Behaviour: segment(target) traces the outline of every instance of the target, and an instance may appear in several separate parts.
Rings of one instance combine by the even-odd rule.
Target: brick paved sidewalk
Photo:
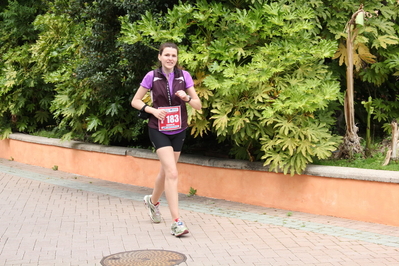
[[[399,265],[399,228],[395,227],[303,213],[286,211],[198,197],[180,196],[181,213],[190,230],[190,234],[179,239],[170,235],[170,222],[166,199],[162,200],[161,210],[166,220],[160,224],[151,224],[142,200],[143,196],[151,191],[150,189],[100,180],[0,159],[0,265],[13,266],[35,265],[56,266],[70,266],[99,265],[103,257],[120,252],[136,250],[159,249],[175,251],[186,255],[187,259],[182,265],[196,266],[203,265]]]

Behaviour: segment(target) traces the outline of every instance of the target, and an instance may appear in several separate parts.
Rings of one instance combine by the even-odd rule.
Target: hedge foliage
[[[161,42],[174,41],[181,47],[180,62],[194,77],[197,91],[203,102],[203,110],[197,112],[191,111],[191,138],[204,139],[212,135],[219,143],[228,143],[231,147],[231,155],[238,159],[261,160],[273,170],[282,170],[286,173],[301,173],[314,158],[325,159],[338,147],[340,141],[337,118],[342,110],[342,101],[345,90],[346,35],[344,30],[352,14],[363,4],[368,16],[365,24],[357,33],[354,55],[355,61],[355,81],[357,117],[361,130],[367,116],[361,102],[372,97],[374,125],[377,134],[399,115],[397,78],[399,74],[398,2],[392,0],[383,2],[375,0],[354,2],[350,0],[271,1],[261,0],[217,1],[109,0],[87,1],[80,0],[24,1],[11,0],[0,5],[0,131],[4,139],[12,132],[32,133],[41,129],[53,129],[64,133],[63,139],[78,138],[102,144],[139,146],[145,135],[145,122],[138,120],[136,113],[130,106],[130,101],[144,74],[155,66],[156,50]]]

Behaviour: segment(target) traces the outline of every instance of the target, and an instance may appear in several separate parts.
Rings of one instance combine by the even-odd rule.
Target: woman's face
[[[177,53],[177,49],[169,47],[165,47],[161,55],[158,55],[158,58],[161,63],[162,67],[167,70],[172,71],[177,63],[177,58],[178,60]]]

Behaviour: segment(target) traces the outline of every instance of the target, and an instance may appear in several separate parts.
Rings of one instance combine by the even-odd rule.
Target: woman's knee
[[[166,172],[165,178],[171,180],[178,179],[178,173],[177,169],[175,170],[171,170]]]

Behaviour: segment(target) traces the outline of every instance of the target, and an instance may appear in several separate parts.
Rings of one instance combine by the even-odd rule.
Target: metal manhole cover
[[[183,262],[187,259],[185,255],[177,252],[165,250],[138,250],[134,251],[130,251],[113,254],[103,258],[100,263],[104,266],[166,266],[170,266],[177,265]]]

